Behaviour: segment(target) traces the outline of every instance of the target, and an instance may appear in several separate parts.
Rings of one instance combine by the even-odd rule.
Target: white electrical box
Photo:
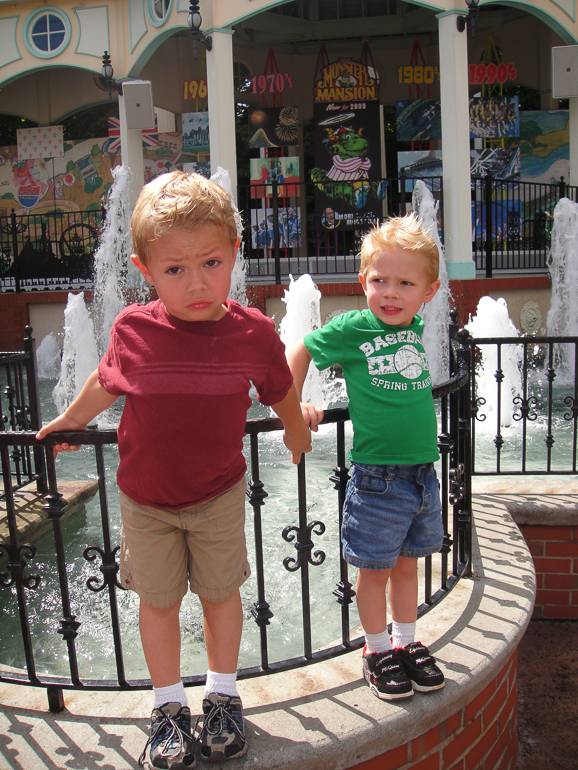
[[[127,129],[150,129],[155,127],[155,119],[153,106],[152,85],[150,81],[140,80],[122,82],[123,93],[122,98],[124,99],[127,124]]]
[[[560,99],[571,98],[578,98],[578,45],[570,45],[572,46],[552,47],[552,97]]]

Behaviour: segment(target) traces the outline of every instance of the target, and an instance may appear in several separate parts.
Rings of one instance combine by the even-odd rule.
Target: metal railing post
[[[485,180],[485,203],[486,213],[485,220],[486,238],[485,245],[486,267],[486,278],[492,278],[492,252],[493,248],[492,235],[493,226],[492,215],[492,174],[488,171]]]
[[[14,264],[14,272],[15,290],[17,293],[21,291],[20,284],[18,257],[17,225],[16,220],[15,210],[12,208],[10,217],[11,221],[11,233]]]
[[[274,229],[273,236],[274,255],[275,263],[275,281],[276,285],[281,284],[280,248],[279,245],[279,222],[278,199],[278,182],[276,177],[272,181],[272,194],[273,216],[273,225]]]
[[[35,345],[35,340],[32,336],[32,326],[25,326],[24,348],[27,355],[25,366],[26,370],[28,401],[30,424],[31,430],[38,430],[42,427],[41,408],[38,383],[38,372]],[[34,464],[37,492],[47,492],[46,471],[44,453],[41,447],[33,447]]]

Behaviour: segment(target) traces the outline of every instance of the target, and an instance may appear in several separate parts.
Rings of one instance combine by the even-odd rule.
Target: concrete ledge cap
[[[474,579],[461,581],[447,599],[418,622],[418,638],[429,646],[446,674],[446,688],[393,703],[377,700],[360,677],[361,652],[351,652],[332,661],[240,683],[250,749],[246,756],[234,764],[236,768],[339,770],[353,766],[411,740],[460,710],[488,685],[515,650],[530,620],[535,596],[535,571],[526,544],[503,503],[489,497],[475,501]],[[150,693],[86,693],[65,691],[66,712],[54,715],[47,712],[45,691],[0,684],[0,732],[6,736],[4,753],[10,752],[18,766],[25,768],[43,767],[48,753],[55,768],[68,767],[82,756],[89,767],[97,760],[119,770],[132,768],[144,745],[152,701]],[[200,712],[202,694],[200,687],[186,690],[193,715]],[[30,739],[32,723],[36,739]]]

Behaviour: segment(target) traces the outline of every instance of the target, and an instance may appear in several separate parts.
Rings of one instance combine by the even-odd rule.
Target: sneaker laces
[[[239,728],[237,722],[227,710],[224,703],[213,704],[213,705],[208,715],[200,715],[197,720],[195,727],[195,735],[198,731],[198,740],[202,740],[206,734],[217,735],[222,732],[226,720],[231,724],[234,731],[243,741],[245,740],[244,731]],[[197,730],[199,723],[203,719],[203,725],[200,731]]]
[[[157,710],[161,712],[163,717],[155,726],[148,738],[142,753],[141,754],[138,761],[139,766],[143,766],[148,748],[158,736],[162,729],[166,729],[167,725],[170,726],[170,732],[163,740],[159,746],[159,754],[161,757],[178,756],[184,751],[184,739],[182,730],[175,720],[171,715],[166,713],[159,707]],[[172,751],[169,753],[168,748],[174,738],[178,738],[178,752]]]

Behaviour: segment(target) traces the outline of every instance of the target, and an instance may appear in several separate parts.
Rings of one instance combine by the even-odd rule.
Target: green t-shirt
[[[304,342],[317,368],[323,370],[338,363],[342,367],[349,397],[349,408],[354,430],[354,442],[349,458],[354,462],[372,465],[407,465],[433,462],[439,458],[437,446],[437,426],[428,365],[421,338],[424,324],[419,315],[414,316],[412,324],[404,327],[390,326],[380,321],[369,309],[347,312],[337,317],[324,327],[305,335]]]

